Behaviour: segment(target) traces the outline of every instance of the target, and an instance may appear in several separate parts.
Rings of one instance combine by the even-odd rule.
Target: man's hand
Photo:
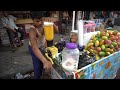
[[[12,29],[13,32],[16,33],[16,30]]]
[[[43,68],[45,69],[45,72],[50,72],[50,71],[52,67],[52,63],[50,61],[46,60],[45,61],[43,64]]]
[[[10,26],[5,26],[5,28],[12,31],[12,32],[16,32],[16,30],[9,27]]]

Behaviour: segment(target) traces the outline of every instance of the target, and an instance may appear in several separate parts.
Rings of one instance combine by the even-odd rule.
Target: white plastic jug
[[[79,55],[79,50],[76,43],[67,43],[65,48],[63,49],[62,54],[62,62],[61,63],[63,68],[68,71],[70,72],[74,71],[78,69]]]

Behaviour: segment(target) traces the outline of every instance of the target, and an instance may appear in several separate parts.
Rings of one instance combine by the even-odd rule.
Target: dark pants
[[[16,32],[18,32],[21,34],[20,40],[24,40],[25,36],[25,32],[20,28],[16,29]],[[19,33],[17,33],[17,34],[18,34]]]
[[[41,79],[42,78],[43,70],[43,62],[42,64],[41,60],[38,59],[34,53],[30,45],[29,47],[29,51],[32,57],[33,64],[34,70],[34,79]]]
[[[9,30],[5,30],[7,31],[10,43],[13,47],[14,44],[14,32],[13,32]]]
[[[14,36],[15,34],[18,38],[18,32],[21,34],[20,39],[21,40],[23,40],[25,36],[25,35],[24,31],[20,28],[14,30],[16,30],[16,32],[12,32],[11,30],[7,30],[8,35],[9,39],[11,45],[14,45]]]

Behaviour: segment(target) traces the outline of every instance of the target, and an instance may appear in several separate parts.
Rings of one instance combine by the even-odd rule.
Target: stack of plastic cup
[[[91,32],[94,32],[96,27],[96,24],[92,24]]]
[[[91,32],[91,30],[92,24],[87,24],[87,33]]]
[[[86,34],[87,32],[87,24],[85,25],[83,25],[83,31],[84,29],[83,33]]]

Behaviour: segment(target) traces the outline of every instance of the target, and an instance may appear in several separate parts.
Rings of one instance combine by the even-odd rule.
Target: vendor
[[[43,22],[41,18],[42,17],[36,17],[34,18],[33,19],[34,25],[30,27],[29,37],[30,41],[29,46],[29,51],[32,57],[33,64],[34,68],[34,78],[37,79],[41,79],[43,71],[43,67],[44,68],[46,72],[49,72],[52,66],[52,63],[44,57],[39,48],[40,48],[40,41],[41,41],[43,42],[42,47],[46,46],[45,35],[44,37],[43,26]],[[58,32],[58,28],[54,23],[54,28],[56,32]]]

